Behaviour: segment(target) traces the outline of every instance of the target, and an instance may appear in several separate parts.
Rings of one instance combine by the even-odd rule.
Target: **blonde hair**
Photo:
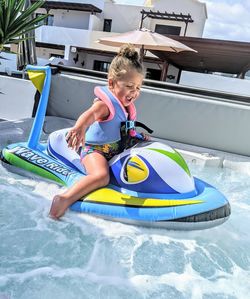
[[[128,72],[132,70],[136,71],[144,77],[145,75],[144,67],[139,58],[138,52],[135,49],[133,45],[129,44],[122,45],[118,53],[112,61],[110,67],[109,66],[108,78],[116,80],[116,79],[120,79],[123,76]]]

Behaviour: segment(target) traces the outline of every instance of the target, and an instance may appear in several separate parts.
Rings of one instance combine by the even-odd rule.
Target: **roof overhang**
[[[94,13],[101,13],[102,11],[102,10],[94,5],[90,4],[78,3],[63,1],[45,1],[43,5],[42,4],[42,8],[45,8],[46,10],[55,9],[73,10],[78,11],[82,11]],[[35,0],[31,0],[32,3],[34,3],[37,1]]]
[[[112,57],[112,59],[119,49],[118,47],[117,50],[108,50],[106,46],[101,45],[104,49],[97,48],[83,47],[75,46],[75,47],[79,52],[83,52],[95,55],[102,55],[110,57]],[[65,45],[55,44],[39,42],[36,42],[36,47],[41,48],[54,49],[61,50],[65,50]],[[159,63],[159,58],[151,54],[151,56],[146,56],[144,60],[147,62],[155,63]]]
[[[246,69],[250,67],[250,43],[244,42],[231,41],[191,37],[173,36],[168,36],[198,51],[197,53],[188,51],[177,53],[157,51],[150,51],[161,59],[167,61],[182,70],[201,72],[218,72],[234,74],[239,74]]]

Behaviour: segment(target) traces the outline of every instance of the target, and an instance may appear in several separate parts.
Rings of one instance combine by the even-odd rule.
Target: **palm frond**
[[[46,18],[44,16],[40,16],[35,18],[31,20],[29,20],[29,19],[24,22],[19,22],[16,27],[12,31],[10,28],[8,35],[9,36],[18,36],[34,29],[41,26],[39,23]]]
[[[34,3],[24,10],[25,4],[25,0],[0,0],[0,51],[2,50],[5,44],[17,43],[27,39],[27,37],[24,38],[23,35],[37,28],[43,24],[40,22],[47,18],[47,15],[40,16],[33,18],[32,16],[36,10],[44,4],[45,0],[40,0]]]
[[[22,11],[25,4],[25,0],[20,0],[19,2],[18,0],[18,4],[17,2],[15,6],[15,1],[13,1],[13,5],[12,14],[11,20],[9,24],[10,27],[16,19],[18,15]]]
[[[14,21],[10,23],[10,29],[12,29],[12,27],[16,27],[21,23],[25,22],[30,19],[35,11],[40,7],[41,7],[44,2],[45,1],[39,1],[33,4],[24,11],[22,11],[22,13],[17,16],[16,17]],[[47,18],[47,15],[45,15],[41,17],[45,18],[43,19]],[[32,19],[37,19],[35,18],[34,18]]]

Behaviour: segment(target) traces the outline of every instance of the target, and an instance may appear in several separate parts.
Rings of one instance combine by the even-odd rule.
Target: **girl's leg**
[[[88,154],[84,157],[83,162],[87,172],[87,175],[77,182],[71,187],[62,194],[55,196],[53,200],[49,214],[51,218],[57,219],[64,215],[65,212],[69,206],[82,197],[90,192],[107,185],[109,182],[109,166],[107,161],[105,157],[100,154],[96,152],[92,152],[94,153]]]

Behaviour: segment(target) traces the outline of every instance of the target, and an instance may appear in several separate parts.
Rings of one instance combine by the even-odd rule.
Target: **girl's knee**
[[[109,184],[110,178],[109,174],[105,173],[101,173],[97,175],[96,178],[100,186],[100,187],[105,186]]]

